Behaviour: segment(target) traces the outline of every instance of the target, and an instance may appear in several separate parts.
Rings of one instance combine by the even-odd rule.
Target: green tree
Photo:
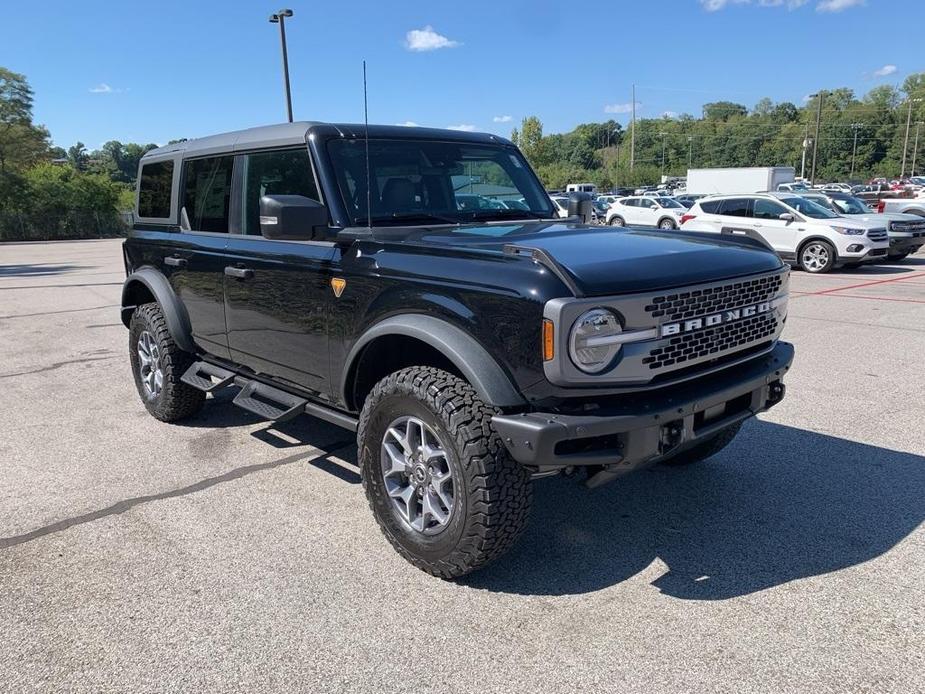
[[[33,92],[24,76],[0,66],[0,173],[17,172],[47,156],[49,146],[47,130],[33,124],[32,115]]]

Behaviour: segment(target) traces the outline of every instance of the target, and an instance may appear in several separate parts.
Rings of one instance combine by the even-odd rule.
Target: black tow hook
[[[684,428],[682,420],[677,420],[664,425],[660,428],[659,447],[659,454],[663,455],[668,452],[679,446],[683,440]]]

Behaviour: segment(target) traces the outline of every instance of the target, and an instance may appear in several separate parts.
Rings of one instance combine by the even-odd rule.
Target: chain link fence
[[[90,210],[74,209],[56,213],[44,213],[38,214],[7,212],[0,211],[0,241],[41,241],[75,239],[110,238],[125,236],[132,223],[132,212],[99,212]]]

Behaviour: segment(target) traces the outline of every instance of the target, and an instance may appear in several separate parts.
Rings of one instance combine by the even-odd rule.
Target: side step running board
[[[307,400],[265,384],[255,381],[248,381],[233,400],[234,404],[262,418],[282,423],[303,413],[307,404]]]
[[[191,365],[181,377],[182,382],[204,392],[212,392],[231,384],[234,380],[235,373],[203,361],[198,361]]]

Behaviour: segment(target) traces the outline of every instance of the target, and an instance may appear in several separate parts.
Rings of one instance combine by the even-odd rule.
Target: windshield
[[[353,225],[384,226],[414,222],[463,223],[475,220],[548,218],[555,215],[550,200],[518,150],[508,146],[409,139],[373,139],[369,141],[369,190],[367,190],[366,145],[363,139],[331,140],[327,146],[341,194]],[[366,207],[370,200],[371,212]]]
[[[830,219],[840,216],[815,203],[804,198],[795,197],[781,198],[781,202],[796,210],[800,213],[807,217],[818,219]]]
[[[659,198],[657,201],[659,205],[663,208],[683,208],[685,207],[675,200],[671,198]]]
[[[832,199],[836,210],[842,214],[869,214],[873,211],[861,200],[854,197],[850,197],[843,199]]]

